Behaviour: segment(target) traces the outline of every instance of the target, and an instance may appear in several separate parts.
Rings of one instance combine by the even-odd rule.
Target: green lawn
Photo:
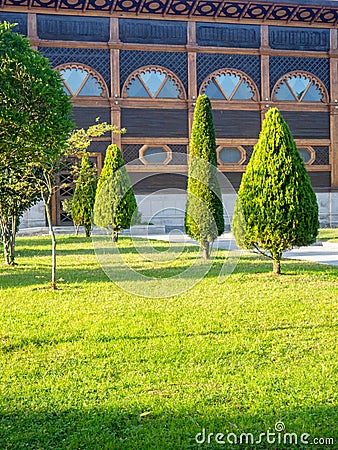
[[[89,449],[170,450],[234,448],[252,449],[338,448],[337,302],[338,298],[338,270],[332,267],[288,260],[282,264],[283,275],[277,278],[272,275],[270,262],[250,254],[244,254],[232,275],[222,285],[216,282],[226,251],[220,251],[208,275],[192,289],[176,297],[160,298],[144,298],[126,293],[110,281],[102,271],[93,252],[91,242],[82,237],[58,237],[59,291],[46,289],[49,278],[49,237],[39,238],[21,238],[17,239],[18,267],[0,269],[1,301],[0,352],[0,449]],[[260,433],[274,430],[275,422],[284,422],[287,433],[309,434],[308,443],[316,438],[335,438],[334,445],[283,444],[284,434],[279,435],[281,443],[260,443],[252,445],[217,444],[213,436],[210,443],[198,444],[194,437],[204,429],[207,433],[222,433],[231,440],[243,433],[252,433],[257,440]],[[196,247],[189,247],[167,270],[188,265],[197,252]],[[129,238],[121,238],[119,245],[128,256],[131,245]],[[159,253],[166,250],[168,243],[158,242],[154,244]],[[159,276],[166,274],[162,266]]]
[[[318,238],[323,241],[325,241],[338,242],[338,228],[322,228],[324,229],[320,229],[319,232]]]

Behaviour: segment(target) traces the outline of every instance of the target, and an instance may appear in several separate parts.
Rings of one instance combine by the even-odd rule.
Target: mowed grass
[[[177,296],[165,298],[145,298],[126,293],[108,279],[99,265],[90,241],[82,237],[58,237],[59,290],[48,290],[50,266],[49,237],[18,238],[17,243],[17,268],[0,268],[1,297],[0,352],[0,449],[91,449],[168,450],[235,448],[265,449],[316,448],[337,448],[338,397],[337,350],[337,328],[338,270],[333,267],[289,260],[282,264],[283,275],[277,278],[272,275],[270,261],[245,252],[231,276],[222,284],[216,282],[227,251],[219,252],[209,273],[192,289]],[[214,437],[217,432],[233,438],[243,433],[252,433],[257,441],[261,432],[274,431],[275,422],[285,423],[287,433],[310,434],[309,443],[316,438],[334,438],[334,445],[283,444],[283,431],[279,443],[263,442],[250,445],[216,444]],[[197,247],[187,247],[178,260],[169,264],[168,271],[189,265],[196,256]],[[126,257],[135,258],[130,238],[121,238],[119,244]],[[199,444],[194,437],[204,429],[213,435],[208,443]],[[153,251],[164,252],[168,244],[155,241]],[[151,269],[163,278],[166,269]]]
[[[323,228],[319,230],[319,233],[318,238],[323,241],[329,241],[338,243],[338,228]]]

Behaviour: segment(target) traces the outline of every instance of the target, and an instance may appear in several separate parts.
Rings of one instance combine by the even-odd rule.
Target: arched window
[[[62,79],[64,87],[64,91],[71,97],[108,97],[108,92],[107,87],[102,77],[95,71],[89,67],[74,63],[72,63],[56,67],[56,68]]]
[[[134,72],[129,76],[124,85],[123,92],[124,97],[163,99],[185,99],[185,91],[181,82],[177,76],[163,67],[147,66],[148,67],[143,67]]]
[[[322,83],[314,76],[308,73],[302,72],[290,72],[282,77],[276,84],[273,90],[272,96],[273,100],[278,101],[305,102],[327,102],[327,95],[326,90]]]
[[[211,74],[202,84],[199,93],[207,95],[210,99],[217,100],[236,101],[251,100],[258,101],[258,91],[253,81],[244,73],[238,70],[232,69],[221,69]]]

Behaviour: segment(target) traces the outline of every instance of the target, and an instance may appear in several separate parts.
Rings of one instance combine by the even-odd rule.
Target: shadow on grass
[[[305,275],[323,275],[335,282],[338,276],[338,271],[333,267],[320,265],[313,263],[288,260],[282,265],[282,275],[278,277],[273,275],[270,262],[255,256],[246,256],[241,258],[230,277],[240,275],[244,277],[271,277],[271,280],[286,280],[290,277],[295,277]],[[125,266],[119,265],[114,266],[113,274],[113,281],[107,276],[97,261],[91,263],[87,261],[75,267],[71,265],[59,264],[57,271],[58,288],[63,289],[75,289],[79,283],[111,283],[115,281],[129,281],[129,270]],[[20,265],[13,267],[0,267],[0,288],[7,289],[24,287],[47,288],[51,277],[51,268],[48,263],[43,264],[39,263],[34,267],[27,265]],[[190,268],[191,264],[179,265],[172,267],[144,268],[134,263],[130,266],[135,268],[139,274],[145,277],[163,279],[178,276]],[[214,279],[216,283],[224,263],[224,258],[216,259],[208,273],[202,276],[200,270],[189,272],[189,279]],[[195,256],[190,258],[195,260]]]
[[[61,410],[52,408],[48,411],[32,411],[25,409],[12,410],[8,407],[0,415],[0,440],[3,449],[48,449],[59,450],[64,449],[113,450],[170,450],[225,449],[281,450],[317,448],[326,449],[336,448],[337,437],[337,411],[331,406],[315,406],[311,408],[288,409],[287,407],[274,411],[262,405],[262,411],[258,414],[253,415],[233,410],[225,417],[214,412],[217,408],[217,399],[214,399],[213,413],[203,411],[203,405],[187,405],[181,409],[170,410],[163,399],[153,400],[154,392],[149,391],[150,405],[145,405],[139,402],[134,406],[117,408],[96,406]],[[334,439],[334,444],[329,441],[320,445],[312,444],[317,438]],[[286,430],[279,433],[274,430],[277,422],[285,424]],[[216,442],[216,433],[223,433],[217,437],[224,441],[224,445]],[[305,433],[308,444],[301,443],[301,437]],[[266,436],[267,431],[271,433],[268,442]],[[261,432],[266,434],[260,437]]]

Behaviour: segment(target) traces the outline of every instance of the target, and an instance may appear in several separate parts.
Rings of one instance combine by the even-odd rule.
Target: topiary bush
[[[289,250],[295,246],[305,246],[315,242],[319,225],[317,200],[303,161],[297,148],[289,128],[277,108],[272,108],[266,114],[260,135],[249,163],[243,176],[239,191],[232,223],[237,244],[243,248],[256,250],[272,259],[274,274],[280,274],[280,263],[283,251]]]
[[[223,207],[220,187],[218,182],[217,167],[216,143],[211,104],[210,101],[206,95],[200,95],[197,100],[194,115],[190,147],[187,194],[187,199],[185,215],[185,229],[187,234],[194,239],[199,241],[204,258],[208,259],[210,255],[210,244],[220,235],[224,232],[224,226]]]
[[[98,181],[94,211],[95,224],[101,227],[111,231],[113,240],[117,242],[119,233],[123,229],[130,228],[132,217],[137,217],[137,205],[133,189],[130,182],[130,179],[125,167],[121,151],[115,144],[108,146],[103,168]]]

